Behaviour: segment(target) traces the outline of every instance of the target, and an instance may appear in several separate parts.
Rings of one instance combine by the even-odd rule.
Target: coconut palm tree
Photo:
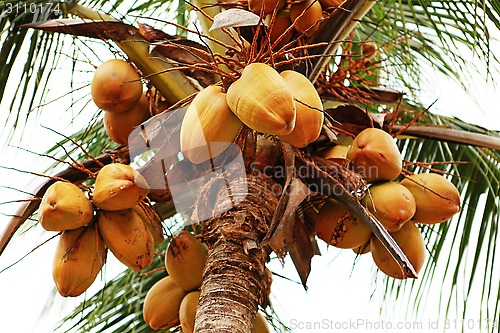
[[[480,315],[498,324],[500,296],[495,260],[498,256],[499,190],[500,140],[497,133],[457,119],[434,114],[420,102],[419,87],[425,84],[424,76],[435,72],[454,79],[466,89],[469,77],[480,71],[490,77],[497,75],[498,60],[491,50],[491,33],[500,29],[500,4],[496,1],[381,1],[349,0],[335,6],[321,22],[321,29],[302,42],[270,52],[259,21],[250,15],[243,18],[255,21],[241,26],[237,16],[224,29],[210,29],[214,15],[222,11],[216,0],[188,2],[157,1],[145,3],[121,1],[32,1],[23,2],[1,1],[0,101],[9,106],[9,120],[13,128],[2,135],[12,136],[23,128],[23,114],[45,112],[51,105],[61,66],[72,73],[67,111],[73,111],[77,121],[83,112],[93,112],[95,116],[83,123],[79,132],[68,135],[45,154],[56,159],[55,167],[65,163],[70,165],[38,189],[35,197],[40,197],[57,176],[77,183],[88,177],[81,166],[93,171],[115,159],[130,162],[131,152],[127,146],[119,147],[107,138],[97,108],[91,103],[87,87],[96,64],[112,56],[127,58],[137,66],[153,92],[170,106],[186,105],[198,90],[221,79],[225,87],[241,74],[233,70],[235,62],[266,61],[282,69],[291,68],[309,77],[321,94],[326,116],[321,136],[316,142],[300,150],[273,138],[266,138],[268,152],[260,157],[266,165],[285,170],[281,176],[270,179],[250,173],[244,178],[230,178],[233,199],[242,193],[246,199],[220,215],[201,221],[202,237],[210,249],[197,316],[196,332],[250,332],[259,306],[267,307],[265,264],[272,251],[282,258],[289,252],[305,287],[310,270],[310,258],[318,252],[311,225],[316,211],[329,195],[347,206],[390,248],[392,238],[357,200],[366,192],[366,184],[359,175],[342,165],[317,156],[323,147],[341,142],[342,133],[354,134],[367,127],[378,127],[397,136],[407,174],[429,170],[449,176],[460,192],[464,207],[454,223],[420,226],[431,258],[420,273],[421,279],[402,282],[387,278],[385,285],[388,303],[407,290],[415,302],[403,302],[412,311],[417,311],[426,300],[426,290],[438,283],[452,292],[443,300],[443,312],[451,312],[454,290],[463,287],[464,314],[472,287],[482,290]],[[164,262],[157,257],[146,276],[127,270],[112,280],[97,294],[92,296],[63,321],[61,330],[72,331],[90,330],[129,332],[150,331],[142,318],[141,307],[146,293],[165,273],[155,271]],[[177,215],[168,186],[153,197],[154,205],[170,235],[181,227],[186,216]],[[224,205],[216,180],[199,188],[203,196],[193,204],[198,215]],[[1,239],[2,250],[21,225],[37,211],[36,199],[20,207]],[[262,137],[245,127],[235,141],[247,163],[256,159],[255,151]],[[391,249],[408,278],[415,274],[397,245]],[[375,59],[362,52],[363,46],[372,43],[379,49]],[[286,329],[267,306],[270,321],[278,332]],[[325,184],[343,189],[339,194],[323,190]],[[39,22],[65,18],[91,19],[83,23],[77,20]],[[17,87],[13,95],[5,92],[15,81]],[[136,164],[144,170],[154,158]],[[247,3],[242,1],[225,4],[226,8]],[[438,264],[445,268],[443,272],[435,270]],[[277,193],[271,189],[277,185],[282,190]],[[462,274],[468,280],[459,285]],[[215,205],[204,199],[214,197]],[[309,170],[304,175],[295,170]],[[167,241],[157,251],[164,251]]]

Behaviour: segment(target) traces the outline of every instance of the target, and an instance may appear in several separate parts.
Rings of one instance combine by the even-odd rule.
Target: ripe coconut
[[[386,132],[382,130],[374,128],[367,128],[357,135],[352,144],[347,154],[347,159],[351,161],[353,169],[364,177],[368,182],[380,180],[393,180],[397,178],[401,172],[402,168],[402,158],[394,139]]]
[[[106,132],[111,139],[115,142],[122,145],[127,145],[130,133],[138,126],[150,117],[149,103],[145,92],[137,104],[130,109],[120,113],[106,112],[104,114],[103,122]]]
[[[305,34],[307,36],[311,36],[319,29],[320,23],[323,18],[323,10],[319,1],[313,0],[306,0],[306,1],[295,3],[291,6],[290,11],[290,17],[295,29],[301,34]]]
[[[207,260],[208,252],[207,247],[188,231],[183,230],[171,240],[166,251],[165,262],[166,269],[169,274],[180,287],[186,291],[192,291],[197,289],[201,286],[203,271]]]
[[[277,135],[289,134],[294,129],[296,116],[295,104],[292,94],[289,90],[285,81],[276,70],[268,65],[261,63],[252,63],[244,68],[241,77],[228,88],[227,95],[227,102],[229,107],[244,124],[256,131],[268,134]]]
[[[105,62],[96,69],[91,86],[91,93],[94,103],[101,109],[110,112],[123,112],[130,109],[135,106],[141,97],[142,93],[142,84],[139,75],[131,65],[125,61],[117,59],[113,59]]]
[[[273,50],[279,50],[288,43],[291,39],[293,35],[293,29],[287,30],[292,24],[290,17],[290,11],[284,9],[277,12],[276,16],[272,25],[271,24],[272,16],[271,18],[270,14],[266,20],[269,26],[269,37],[272,44],[273,44],[280,39],[280,41],[274,46]]]
[[[182,153],[192,162],[198,164],[215,157],[221,153],[234,141],[243,125],[236,115],[232,113],[226,101],[226,95],[219,86],[212,85],[199,92],[193,100],[187,110],[181,125],[180,136],[180,145]]]
[[[422,236],[419,230],[411,220],[410,222],[405,223],[399,231],[391,233],[392,236],[416,271],[418,273],[422,267],[425,260],[425,244]],[[378,239],[372,235],[371,240],[370,248],[375,263],[379,269],[387,275],[399,279],[403,279],[403,273],[395,260]]]
[[[58,291],[64,297],[75,297],[80,295],[87,290],[94,281],[102,267],[106,259],[106,250],[103,241],[97,232],[94,223],[86,227],[64,231],[60,236],[53,261],[53,268],[52,272],[54,281]]]
[[[414,196],[416,203],[416,212],[413,218],[416,222],[427,224],[434,224],[444,222],[460,211],[460,196],[456,187],[447,179],[440,175],[432,173],[425,173],[421,174],[415,174],[408,177],[401,182]]]
[[[326,159],[341,159],[345,160],[347,159],[347,155],[349,148],[348,146],[339,145],[335,145],[326,149],[322,152],[321,156]]]
[[[171,277],[168,276],[156,282],[151,288],[146,295],[143,307],[143,317],[145,322],[154,330],[165,330],[179,324],[179,311],[182,300],[188,294],[178,286],[177,286]]]
[[[159,216],[153,208],[145,203],[141,203],[141,204],[133,207],[134,212],[140,216],[143,222],[148,229],[151,233],[153,237],[154,242],[154,246],[161,244],[164,240],[164,236],[161,224],[161,220]]]
[[[93,202],[95,206],[103,210],[112,211],[128,209],[133,207],[140,203],[146,196],[148,192],[148,185],[143,176],[130,166],[118,163],[113,163],[105,166],[100,170],[96,178],[93,196]]]
[[[280,139],[298,148],[302,148],[314,141],[319,137],[322,127],[324,118],[323,107],[321,100],[314,86],[307,77],[295,71],[287,70],[280,73],[284,80],[289,90],[294,97],[296,108],[296,118],[295,127],[291,133],[279,136]]]
[[[41,201],[38,213],[40,223],[45,230],[52,231],[60,231],[79,228],[90,223],[94,215],[94,209],[91,202],[77,186],[71,183],[62,181],[57,181],[47,189]]]
[[[362,203],[382,224],[389,232],[393,232],[399,230],[403,224],[410,220],[414,216],[416,209],[416,205],[415,200],[411,192],[404,186],[397,182],[387,182],[370,186],[368,195],[363,198]]]
[[[261,14],[263,8],[263,14],[264,16],[270,14],[272,14],[275,9],[279,10],[283,8],[286,4],[286,0],[249,0],[248,2],[248,6],[249,10],[258,15],[262,15]]]
[[[193,333],[194,329],[196,311],[198,306],[198,302],[201,292],[199,291],[193,291],[186,295],[183,299],[180,306],[179,315],[180,322],[182,329],[182,333]]]
[[[355,248],[365,243],[370,239],[371,231],[367,224],[356,218],[351,211],[341,204],[331,199],[329,199],[321,208],[316,217],[316,235],[330,245],[341,248]]]
[[[98,217],[98,229],[103,239],[105,244],[111,251],[117,259],[128,267],[135,271],[139,271],[147,267],[152,263],[154,252],[154,243],[152,234],[144,224],[140,216],[131,209],[119,211],[99,211],[97,215]]]

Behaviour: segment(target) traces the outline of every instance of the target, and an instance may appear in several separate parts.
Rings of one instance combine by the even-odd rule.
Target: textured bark
[[[229,211],[220,216],[203,222],[203,237],[209,248],[209,256],[205,269],[199,304],[196,317],[195,332],[214,332],[247,333],[251,332],[259,304],[263,306],[267,305],[267,282],[270,280],[265,278],[265,263],[270,252],[269,248],[260,246],[260,242],[266,234],[278,201],[267,180],[261,177],[249,177],[247,179],[248,188],[247,192],[241,179],[231,182],[232,197],[237,198],[242,195],[246,196],[242,202]],[[225,186],[220,182],[214,182],[206,186],[206,191],[217,191],[224,190]],[[196,209],[203,209],[203,200],[199,201]],[[216,205],[227,205],[232,203],[222,200]],[[200,196],[206,200],[208,192]]]

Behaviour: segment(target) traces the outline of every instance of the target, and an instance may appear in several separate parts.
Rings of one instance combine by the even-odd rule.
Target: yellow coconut
[[[106,258],[106,250],[103,242],[96,229],[94,223],[86,227],[64,231],[60,236],[53,261],[53,268],[52,272],[54,281],[58,291],[64,297],[75,297],[80,295],[87,290],[94,281],[102,267]]]
[[[117,259],[128,267],[135,271],[140,271],[147,267],[152,263],[154,252],[154,243],[152,234],[144,224],[140,216],[131,209],[119,211],[99,211],[97,215],[98,217],[98,228],[106,246],[108,247]]]
[[[280,139],[298,148],[302,148],[314,141],[319,137],[322,127],[324,118],[323,107],[321,100],[314,86],[307,77],[295,71],[287,70],[280,73],[286,83],[288,88],[294,97],[296,108],[296,119],[295,126],[292,132],[286,135],[279,136]]]
[[[372,185],[369,189],[369,193],[363,198],[362,203],[368,210],[372,212],[377,219],[381,222],[388,231],[393,232],[399,230],[402,226],[405,223],[411,219],[415,213],[416,209],[416,205],[415,200],[411,192],[404,186],[397,182],[386,182],[376,185]]]
[[[326,149],[325,150],[321,155],[323,158],[330,159],[347,159],[347,155],[349,148],[348,146],[339,145],[335,145]]]
[[[416,203],[416,212],[413,218],[416,222],[427,224],[434,224],[444,222],[460,211],[460,196],[458,190],[452,183],[441,175],[430,173],[412,175],[405,179],[401,182],[414,196]]]
[[[96,69],[91,86],[91,93],[94,103],[100,108],[109,112],[123,112],[130,109],[136,105],[142,94],[142,84],[139,75],[131,65],[125,61],[117,59],[113,59],[103,63]]]
[[[57,181],[47,189],[41,201],[38,213],[40,223],[45,230],[52,231],[60,231],[79,228],[90,223],[94,215],[94,209],[91,202],[77,186],[71,183],[62,181]]]
[[[368,128],[358,134],[352,143],[347,155],[347,159],[351,161],[354,170],[362,175],[368,182],[380,180],[393,180],[397,178],[401,172],[402,168],[402,158],[394,139],[386,132],[382,130],[374,128]]]
[[[186,295],[183,299],[180,306],[179,315],[180,322],[182,329],[182,333],[193,333],[194,329],[195,321],[195,317],[199,299],[201,292],[197,291],[193,291]]]
[[[408,259],[418,274],[423,265],[425,260],[425,244],[422,236],[419,230],[414,223],[411,221],[403,225],[400,230],[390,234],[394,239]],[[370,247],[374,261],[378,268],[387,275],[399,279],[403,279],[403,273],[394,259],[378,239],[372,235]]]
[[[167,276],[154,284],[146,295],[143,307],[143,317],[145,322],[154,330],[165,330],[179,324],[179,311],[181,303],[187,293],[178,286],[175,283],[171,277]]]
[[[113,163],[103,167],[99,172],[96,179],[92,202],[93,201],[94,205],[101,209],[109,211],[122,210],[132,208],[141,202],[146,196],[148,192],[148,186],[143,176],[129,165],[117,163]]]
[[[249,0],[248,2],[248,6],[249,10],[258,15],[262,15],[261,14],[263,8],[263,14],[264,16],[270,14],[272,14],[275,9],[278,10],[282,9],[285,5],[286,4],[286,0]]]
[[[323,18],[322,8],[320,2],[315,0],[306,0],[306,1],[295,3],[291,6],[290,11],[290,17],[296,30],[301,34],[305,34],[306,36],[310,36],[314,34],[319,28],[321,19]]]
[[[129,135],[134,129],[150,117],[149,103],[145,92],[137,104],[130,109],[119,113],[105,112],[104,115],[103,122],[105,130],[109,137],[115,142],[122,145],[128,144]]]
[[[161,244],[165,239],[162,228],[162,222],[159,216],[153,208],[145,203],[141,203],[141,204],[133,207],[134,212],[140,216],[143,222],[152,234],[154,242],[154,246]]]
[[[268,134],[277,135],[289,134],[293,129],[295,125],[296,114],[295,105],[292,94],[289,90],[285,81],[276,70],[268,65],[261,63],[253,63],[245,67],[240,78],[230,86],[227,92],[227,102],[229,107],[244,124],[256,131]]]
[[[181,288],[187,291],[192,291],[198,289],[201,285],[203,272],[207,259],[207,255],[208,251],[205,245],[198,240],[194,235],[187,231],[183,230],[171,240],[166,251],[165,263],[168,273]]]
[[[329,199],[321,208],[316,217],[316,233],[318,237],[326,242],[330,245],[341,248],[355,248],[365,243],[370,239],[371,231],[366,224],[353,215],[353,213],[341,204],[331,199]]]
[[[180,133],[180,144],[182,153],[193,163],[201,163],[215,157],[221,153],[234,141],[243,125],[243,124],[229,108],[226,101],[226,95],[219,86],[212,85],[199,92],[189,106],[182,122]]]

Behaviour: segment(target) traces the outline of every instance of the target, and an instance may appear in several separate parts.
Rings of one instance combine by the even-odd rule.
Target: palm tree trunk
[[[232,197],[231,201],[244,195],[245,199],[231,210],[226,212],[219,216],[203,222],[203,237],[209,248],[209,256],[206,264],[194,331],[198,333],[204,332],[251,333],[259,304],[265,306],[267,302],[265,271],[265,265],[271,249],[259,245],[266,234],[278,201],[276,195],[272,190],[269,180],[262,177],[256,177],[248,176],[246,184],[240,179],[229,183]],[[228,190],[224,183],[222,187],[220,182],[214,182],[206,187],[209,192],[221,194],[220,190]],[[209,196],[205,194],[196,209],[203,209],[203,204]],[[226,196],[226,200],[220,200],[217,204],[220,208],[229,203]]]

